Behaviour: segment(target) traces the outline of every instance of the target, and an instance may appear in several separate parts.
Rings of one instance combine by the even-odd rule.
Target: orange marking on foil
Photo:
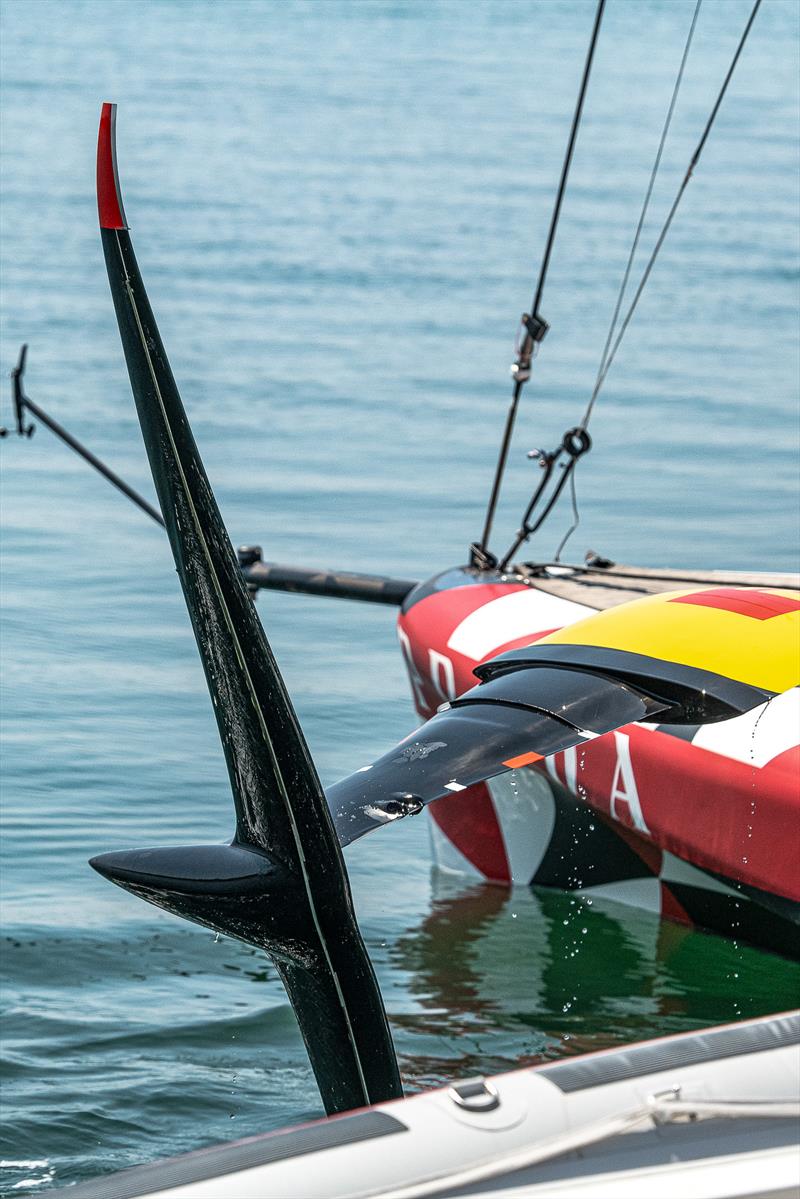
[[[543,759],[543,755],[538,754],[534,752],[528,752],[511,759],[504,761],[503,765],[509,768],[513,769],[522,767]]]

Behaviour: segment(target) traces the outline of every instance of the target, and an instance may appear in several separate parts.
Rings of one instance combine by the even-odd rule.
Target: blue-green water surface
[[[260,541],[271,560],[422,576],[460,561],[479,532],[508,396],[515,321],[530,302],[594,10],[586,0],[405,1],[6,0],[2,7],[2,372],[29,341],[28,392],[140,489],[152,494],[97,238],[93,172],[100,102],[117,100],[120,170],[136,251],[210,476],[234,541]],[[103,849],[221,839],[231,832],[231,803],[210,705],[163,534],[42,429],[31,442],[1,442],[3,633],[3,1195],[32,1194],[151,1158],[312,1118],[322,1110],[290,1011],[274,971],[259,953],[161,914],[104,883],[85,863]],[[592,423],[596,446],[580,470],[581,526],[569,549],[651,565],[793,570],[797,552],[798,8],[793,0],[767,0]],[[424,817],[386,829],[347,851],[360,919],[380,978],[407,1087],[792,1006],[797,1000],[798,968],[761,951],[660,923],[651,916],[555,893],[461,886],[432,874]],[[591,386],[693,8],[693,0],[610,0],[542,310],[552,326],[526,394],[498,521],[499,540],[509,541],[536,472],[524,451],[553,444],[580,417]],[[338,778],[406,734],[415,722],[388,609],[269,594],[257,602],[325,782]],[[749,0],[705,0],[643,242],[649,248],[695,145],[750,8]],[[559,510],[535,551],[549,557],[569,516]]]

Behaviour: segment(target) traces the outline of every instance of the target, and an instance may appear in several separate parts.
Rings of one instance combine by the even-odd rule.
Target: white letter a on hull
[[[610,800],[610,815],[622,823],[628,823],[621,819],[618,810],[618,804],[622,803],[627,806],[630,820],[633,826],[649,836],[650,832],[643,817],[631,760],[629,738],[627,734],[614,731],[617,754],[617,761],[613,778]]]

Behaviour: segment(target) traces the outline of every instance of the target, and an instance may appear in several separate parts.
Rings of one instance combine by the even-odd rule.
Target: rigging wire
[[[639,217],[618,293],[613,313],[603,349],[594,387],[580,426],[586,431],[604,376],[604,371],[620,314],[660,166],[664,149],[683,80],[685,68],[703,0],[697,0],[682,55]],[[570,482],[572,513],[572,523],[564,535],[554,555],[555,561],[559,562],[563,549],[581,522],[576,489],[575,472],[570,471]]]
[[[594,403],[596,399],[614,335],[644,225],[666,142],[680,90],[689,53],[702,1],[697,0],[668,109],[633,240],[623,276],[602,354],[595,384],[588,406],[581,423],[584,428],[588,425]]]
[[[598,0],[598,4],[590,43],[573,120],[554,207],[536,289],[531,308],[531,316],[537,316],[547,274],[552,250],[579,127],[592,64],[605,4],[605,0]]]
[[[620,328],[613,346],[603,366],[582,422],[584,427],[590,416],[593,405],[609,371],[625,333],[629,325],[687,186],[697,165],[746,41],[762,0],[755,0],[755,2],[708,120],[648,261],[633,299]]]
[[[530,314],[522,317],[522,325],[525,331],[518,346],[516,363],[512,368],[514,386],[502,442],[480,542],[472,545],[472,562],[482,568],[496,563],[489,553],[488,544],[507,460],[520,397],[524,384],[530,376],[530,367],[536,344],[542,340],[549,327],[538,312],[542,296],[580,123],[595,50],[606,0],[598,0],[594,24],[572,123],[544,252]]]
[[[596,383],[579,428],[588,438],[587,426],[598,394],[606,378],[632,318],[670,228],[685,191],[701,156],[762,1],[756,0],[751,11],[705,126],[643,272],[639,283],[611,348],[601,363]],[[527,516],[514,544],[501,562],[504,567],[520,546],[541,524],[541,518],[532,529],[527,527]],[[575,524],[562,539],[557,552],[557,559],[577,524]],[[565,473],[573,474],[576,463],[574,459],[565,465]],[[552,507],[551,502],[546,509],[548,513]],[[558,491],[563,487],[563,478]]]
[[[576,473],[574,469],[570,471],[570,496],[572,515],[572,523],[562,538],[554,554],[554,561],[558,564],[561,560],[561,555],[567,543],[580,524],[580,512],[576,486]]]

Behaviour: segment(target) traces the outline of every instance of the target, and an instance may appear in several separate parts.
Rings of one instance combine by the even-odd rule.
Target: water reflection
[[[396,940],[391,956],[395,969],[403,971],[414,1008],[392,1015],[405,1077],[417,1086],[436,1084],[456,1073],[486,1073],[564,1055],[795,1007],[800,989],[800,964],[606,900],[590,899],[547,888],[509,890],[491,885],[464,885],[434,870],[432,904],[424,920]]]

